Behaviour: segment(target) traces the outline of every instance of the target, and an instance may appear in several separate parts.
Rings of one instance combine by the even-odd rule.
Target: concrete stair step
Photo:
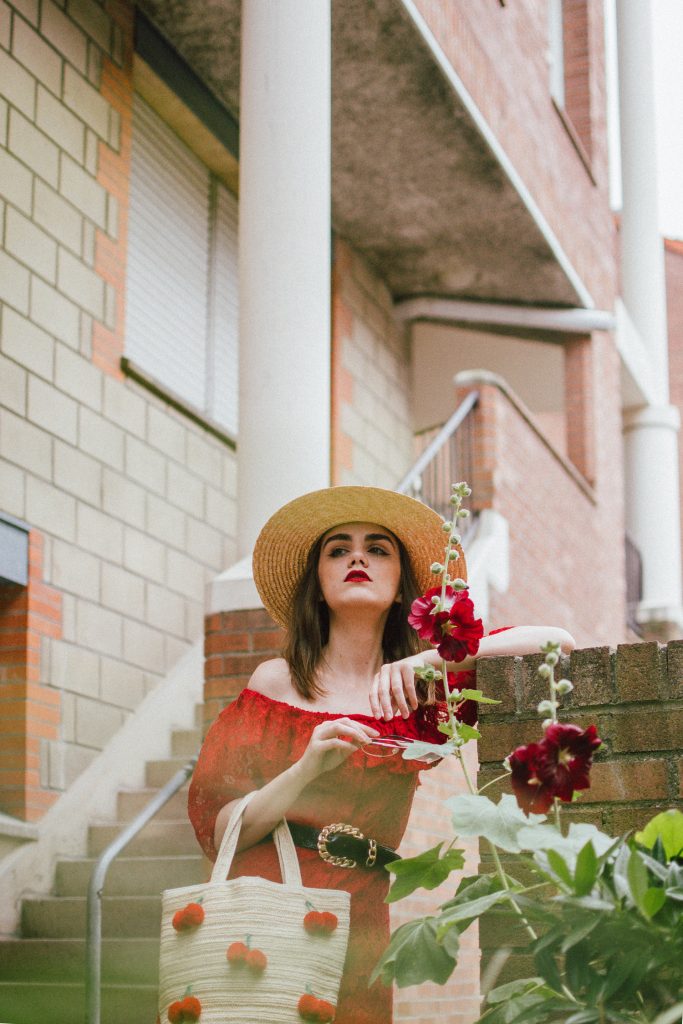
[[[201,728],[177,730],[172,733],[171,742],[171,749],[173,757],[190,757],[198,753],[202,741]]]
[[[107,896],[130,895],[158,895],[161,890],[195,884],[206,879],[207,874],[202,854],[197,855],[141,857],[119,857],[111,865],[106,877],[104,892]],[[90,878],[96,862],[95,858],[58,861],[56,870],[55,896],[85,896]]]
[[[119,822],[129,821],[142,811],[158,791],[152,788],[139,789],[141,790],[120,791],[118,795],[117,809]],[[188,783],[169,800],[155,815],[155,820],[163,820],[170,819],[179,820],[187,817]]]
[[[40,897],[23,899],[22,908],[22,936],[30,938],[79,938],[86,936],[86,897]],[[161,905],[160,896],[123,896],[119,897],[104,897],[102,901],[102,935],[108,937],[158,937],[160,931]]]
[[[78,1024],[85,1019],[85,993],[83,985],[73,984],[59,984],[0,982],[0,1003],[3,1020],[14,1024]],[[142,986],[132,985],[104,985],[102,989],[101,1024],[153,1024],[157,1015],[157,989],[155,985]]]
[[[145,785],[157,789],[164,785],[172,778],[175,773],[186,765],[188,761],[188,757],[173,757],[168,759],[147,762],[146,767]]]
[[[199,847],[193,829],[186,817],[180,820],[152,820],[134,837],[125,849],[127,856],[166,856],[170,853],[182,855],[199,853]],[[125,823],[91,825],[88,834],[88,857],[97,857],[120,833]]]
[[[86,958],[86,943],[84,939],[65,939],[24,938],[0,940],[0,982],[17,982],[28,983],[40,977],[41,984],[54,983],[83,983]],[[105,938],[102,943],[102,980],[104,984],[155,985],[158,979],[159,943],[158,938]]]

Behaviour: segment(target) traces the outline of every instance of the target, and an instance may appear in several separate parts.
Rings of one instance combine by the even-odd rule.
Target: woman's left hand
[[[372,713],[376,719],[392,720],[399,712],[404,719],[419,706],[415,686],[414,668],[425,665],[424,654],[417,654],[394,662],[383,665],[374,678],[369,696]]]

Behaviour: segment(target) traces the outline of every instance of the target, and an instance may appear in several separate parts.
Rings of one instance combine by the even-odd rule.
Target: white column
[[[655,404],[625,411],[624,428],[626,499],[626,527],[643,559],[643,595],[637,619],[665,640],[679,635],[683,624],[681,601],[681,563],[678,452],[679,411],[669,403],[668,341],[663,243],[658,228],[656,152],[650,4],[649,0],[616,0],[623,207],[621,221],[622,299],[647,351],[652,370],[652,391]]]
[[[238,474],[238,557],[248,556],[262,524],[277,507],[300,493],[330,484],[330,423],[331,101],[331,25],[329,0],[242,0],[240,146],[239,259],[240,300]]]

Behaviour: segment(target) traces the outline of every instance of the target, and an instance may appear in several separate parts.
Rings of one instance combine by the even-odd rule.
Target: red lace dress
[[[315,724],[343,715],[301,709],[247,689],[219,715],[207,734],[189,791],[189,815],[202,848],[212,860],[216,857],[213,836],[216,814],[226,803],[270,781],[302,756]],[[382,844],[396,849],[404,833],[420,771],[429,766],[421,762],[403,760],[400,752],[377,759],[358,750],[340,766],[319,776],[304,789],[286,816],[291,820],[319,828],[333,822],[348,822]],[[392,990],[378,982],[368,988],[368,979],[389,939],[389,908],[384,901],[391,879],[384,869],[345,869],[326,864],[313,849],[298,848],[303,883],[313,887],[345,889],[351,893],[351,921],[348,952],[338,1003],[336,1024],[390,1024],[392,1017]],[[436,705],[387,722],[360,714],[346,716],[367,722],[383,734],[394,734],[441,743],[446,739],[436,728],[439,712]],[[235,858],[230,876],[257,875],[277,881],[281,880],[275,847],[270,841],[241,851]]]

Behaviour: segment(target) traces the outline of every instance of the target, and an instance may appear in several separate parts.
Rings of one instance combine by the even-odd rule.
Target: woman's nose
[[[351,564],[355,564],[357,562],[367,566],[368,562],[364,552],[361,551],[351,552],[351,558],[350,560]]]

